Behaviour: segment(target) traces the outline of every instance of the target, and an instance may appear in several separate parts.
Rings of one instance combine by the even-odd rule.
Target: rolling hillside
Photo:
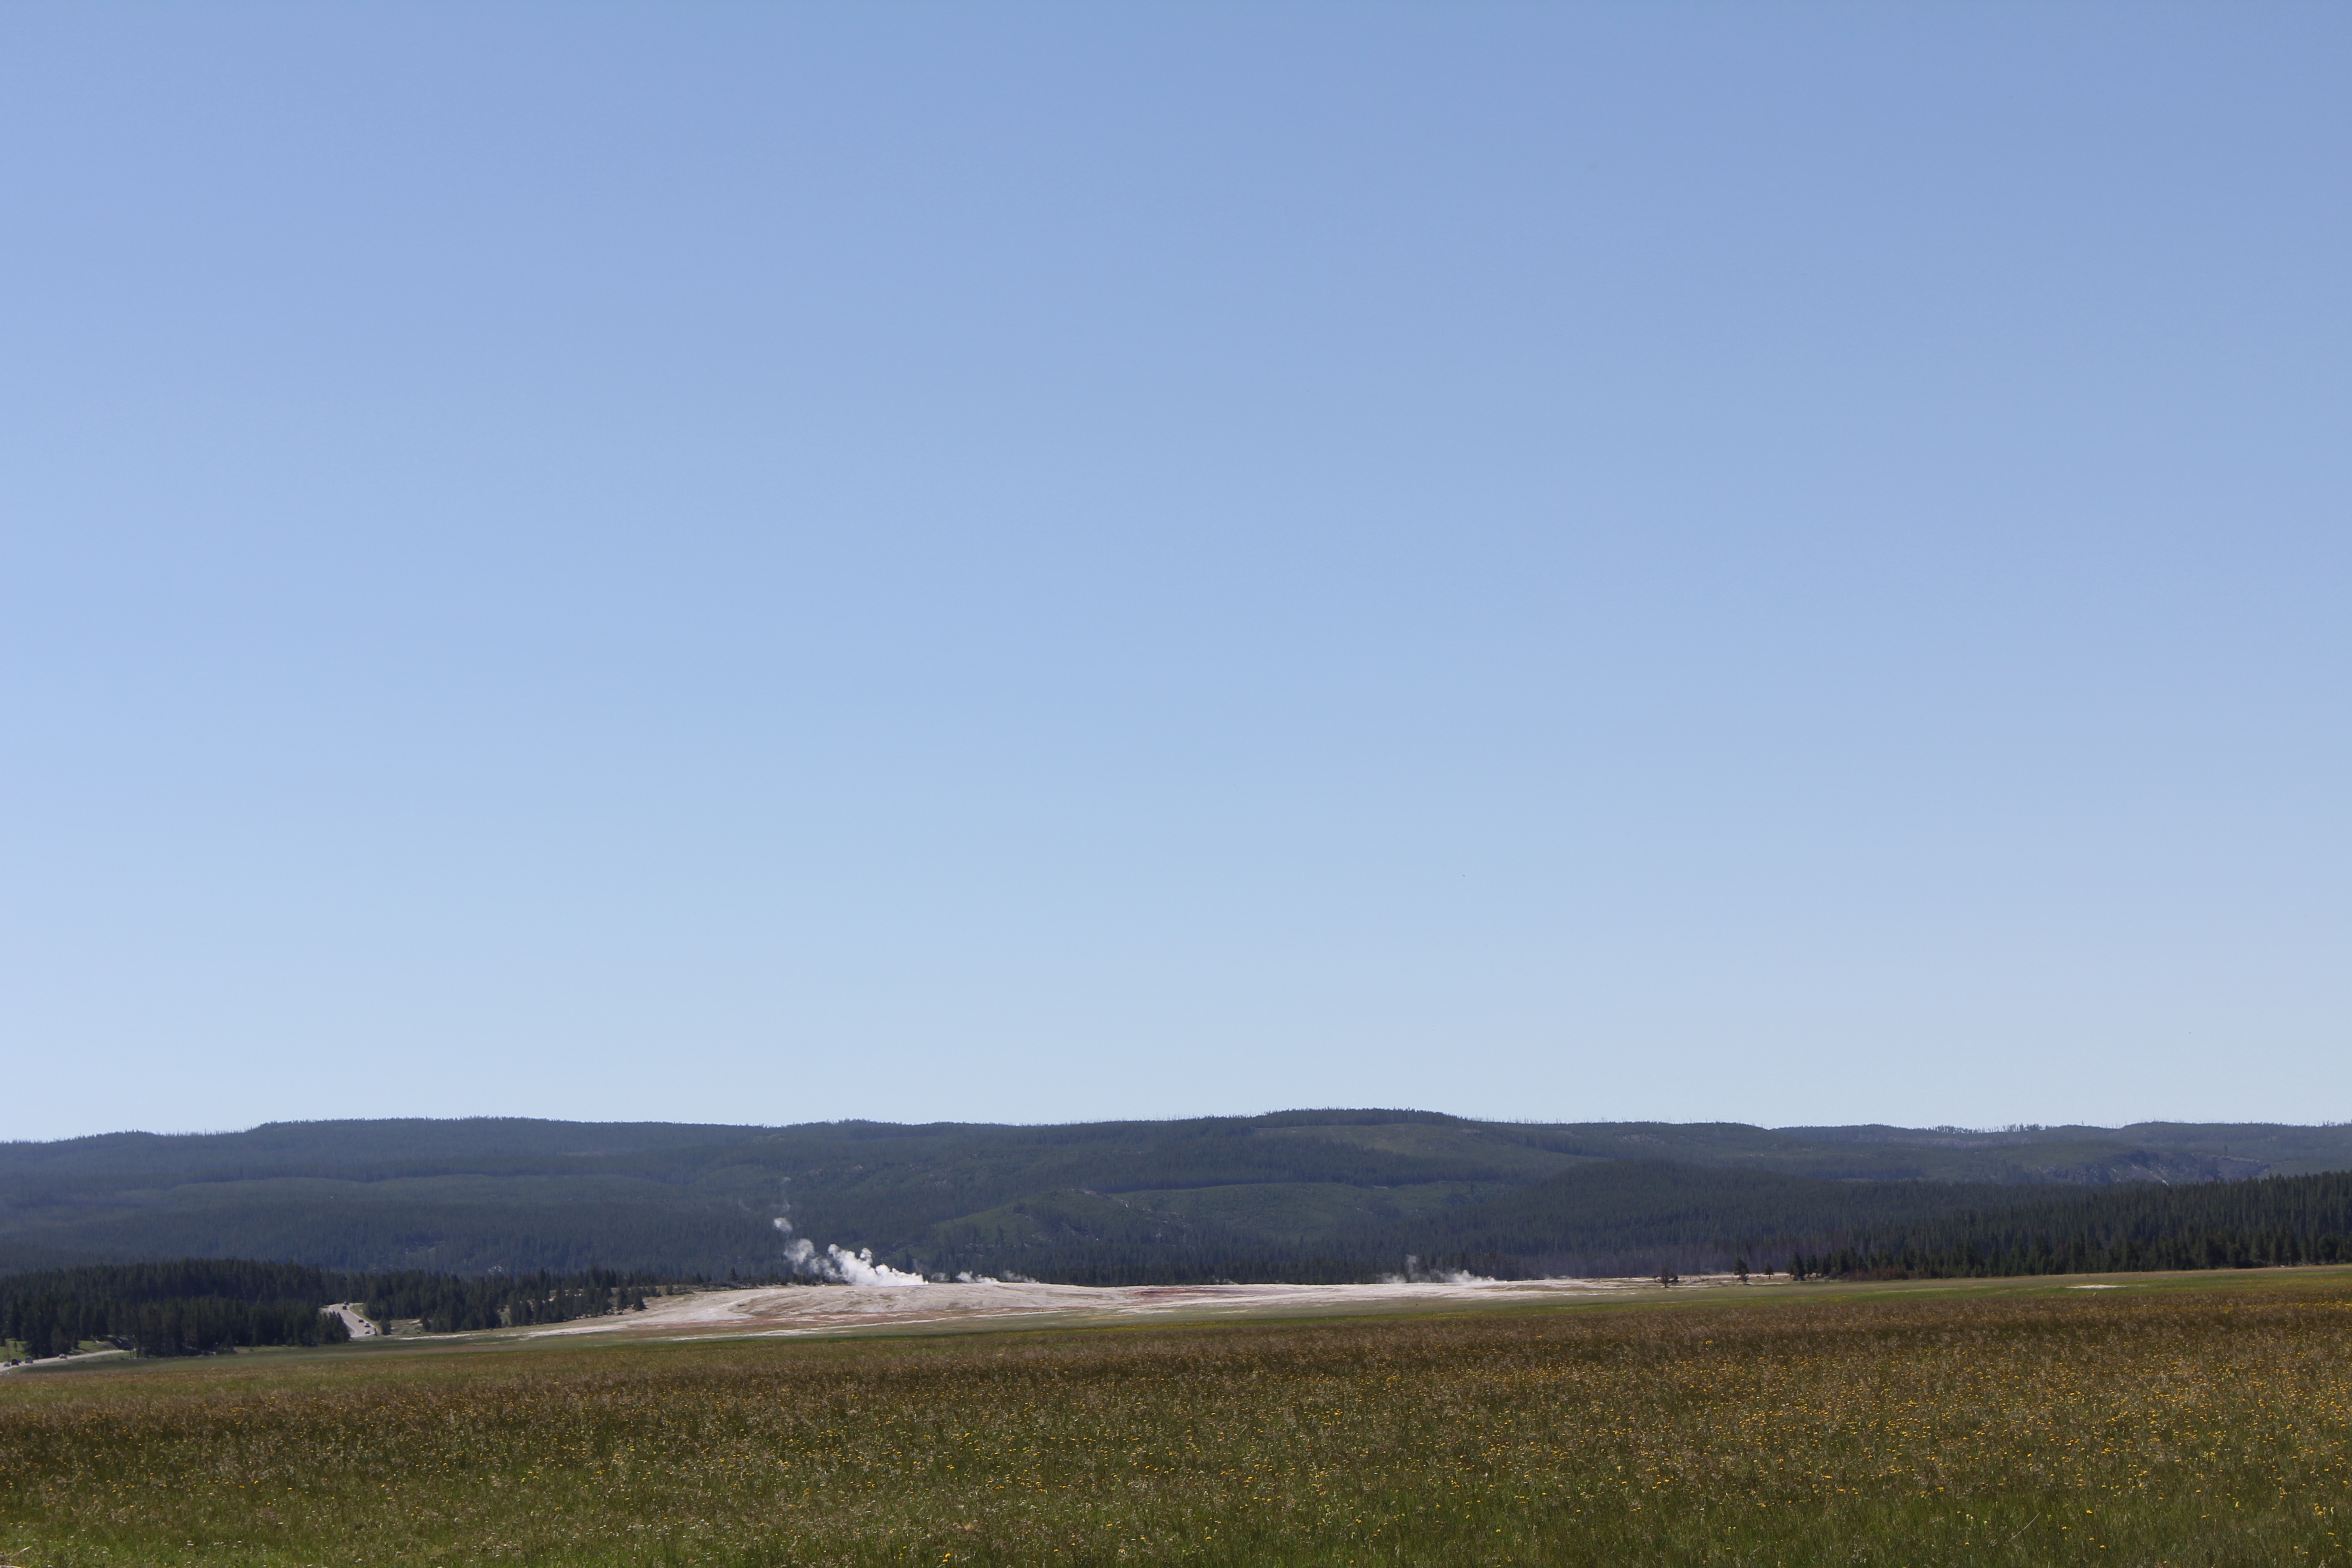
[[[619,1268],[682,1275],[766,1277],[781,1268],[780,1214],[817,1245],[865,1247],[898,1267],[1084,1277],[1209,1276],[1230,1268],[1313,1276],[1403,1255],[1494,1254],[1596,1268],[1752,1232],[1819,1237],[1923,1221],[2029,1187],[2196,1183],[2352,1167],[2352,1129],[2159,1124],[1978,1132],[1878,1127],[1768,1130],[1738,1124],[1500,1124],[1414,1111],[1336,1110],[1228,1119],[1037,1127],[847,1122],[788,1127],[578,1123],[494,1119],[289,1123],[219,1135],[116,1134],[54,1142],[0,1144],[0,1268],[189,1257],[264,1258],[337,1268],[432,1268],[462,1274]]]

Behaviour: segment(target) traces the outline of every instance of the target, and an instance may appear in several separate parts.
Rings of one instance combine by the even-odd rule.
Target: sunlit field
[[[761,1341],[418,1349],[383,1345],[0,1377],[0,1560],[31,1568],[89,1564],[1127,1563],[2352,1563],[2346,1547],[2352,1275],[2300,1269],[2081,1290],[2064,1284],[1660,1292],[1654,1304],[1467,1315],[827,1342]]]

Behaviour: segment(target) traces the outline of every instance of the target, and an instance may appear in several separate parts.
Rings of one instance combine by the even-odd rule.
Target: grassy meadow
[[[0,1562],[34,1568],[96,1565],[996,1563],[2352,1564],[2352,1270],[2118,1279],[2116,1290],[2067,1289],[2084,1281],[1660,1292],[1654,1304],[1037,1333],[985,1331],[876,1340],[373,1345],[13,1374],[0,1380]]]

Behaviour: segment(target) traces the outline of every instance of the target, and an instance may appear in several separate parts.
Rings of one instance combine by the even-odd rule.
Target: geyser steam
[[[787,1215],[779,1215],[772,1223],[784,1240],[782,1257],[794,1273],[834,1283],[892,1288],[919,1286],[927,1282],[921,1275],[899,1270],[874,1261],[870,1247],[851,1252],[836,1245],[828,1245],[821,1254],[811,1240],[796,1235]]]

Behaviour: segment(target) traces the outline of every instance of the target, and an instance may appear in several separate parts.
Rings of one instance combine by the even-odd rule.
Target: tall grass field
[[[362,1345],[0,1376],[0,1561],[27,1568],[124,1565],[1002,1563],[2352,1564],[2352,1273],[2307,1270],[2066,1283],[1661,1291],[1653,1304],[1426,1316],[855,1340]]]

